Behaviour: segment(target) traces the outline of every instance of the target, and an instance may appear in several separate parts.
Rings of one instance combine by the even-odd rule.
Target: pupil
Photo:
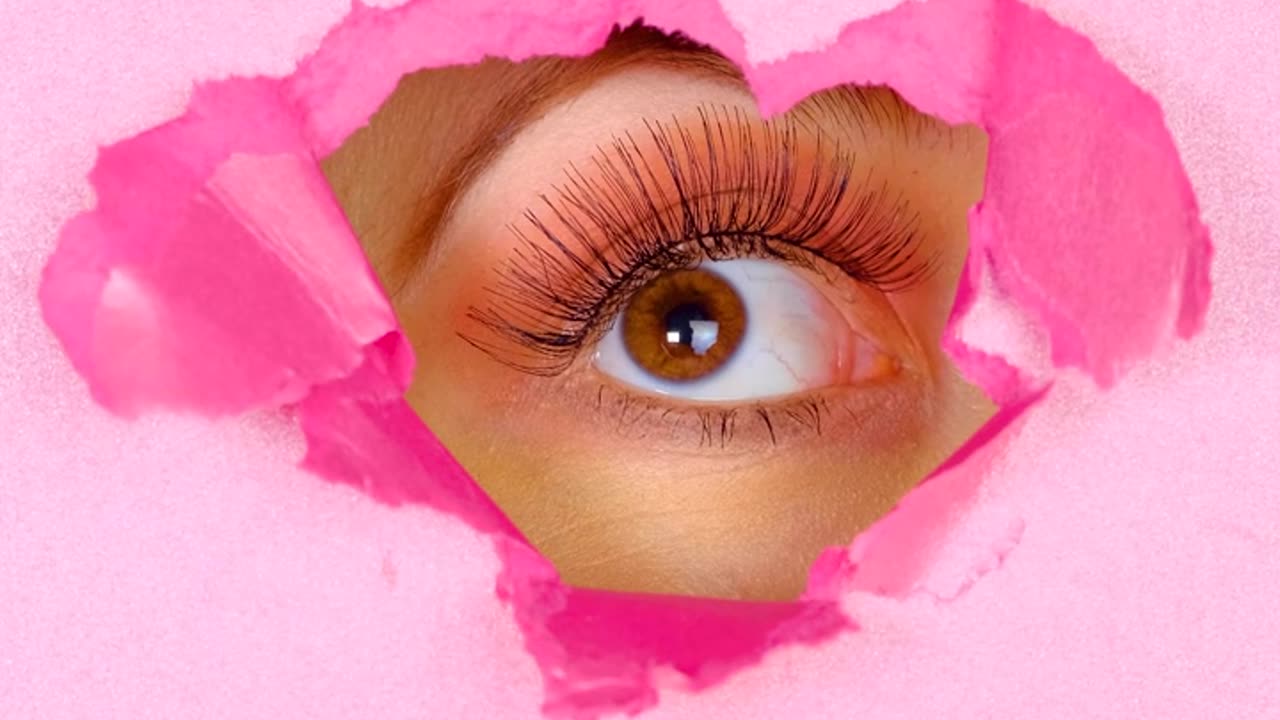
[[[665,339],[668,345],[690,346],[693,342],[695,327],[692,323],[707,321],[711,316],[701,304],[693,303],[685,303],[674,308],[667,313],[664,320],[665,332]]]

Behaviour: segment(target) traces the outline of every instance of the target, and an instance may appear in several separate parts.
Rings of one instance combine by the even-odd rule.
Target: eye
[[[635,292],[599,345],[594,363],[600,372],[642,391],[694,401],[741,401],[792,395],[804,391],[874,379],[893,371],[895,361],[856,331],[828,297],[800,272],[776,260],[738,259],[724,261],[704,261],[695,268],[674,270],[661,274]]]

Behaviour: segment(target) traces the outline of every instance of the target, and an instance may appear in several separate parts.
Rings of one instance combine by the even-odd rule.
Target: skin
[[[887,89],[867,94],[876,104],[901,111],[853,121],[827,103],[811,103],[796,110],[857,155],[874,179],[908,198],[921,223],[922,248],[936,258],[934,273],[904,292],[885,294],[828,273],[804,271],[849,321],[858,334],[892,354],[901,369],[876,382],[814,389],[826,408],[820,433],[802,423],[742,421],[728,443],[704,441],[695,409],[672,400],[656,400],[671,411],[627,415],[625,399],[637,395],[596,370],[587,351],[557,378],[536,377],[510,368],[462,339],[476,328],[467,311],[488,302],[486,288],[517,245],[507,227],[561,179],[567,160],[586,164],[594,149],[622,131],[643,129],[643,118],[687,117],[699,105],[714,104],[759,116],[750,93],[734,79],[639,64],[604,76],[559,101],[523,130],[465,187],[411,269],[392,267],[408,243],[421,242],[403,222],[409,190],[369,192],[390,174],[425,179],[438,170],[426,154],[395,158],[392,167],[375,159],[379,149],[417,141],[414,108],[459,101],[457,91],[404,84],[378,118],[325,163],[336,192],[391,293],[392,303],[419,359],[407,400],[533,544],[553,562],[567,582],[586,587],[762,600],[792,599],[803,590],[811,562],[825,547],[848,544],[964,442],[992,413],[990,401],[960,377],[938,347],[967,249],[966,211],[981,197],[987,140],[976,127],[951,128],[904,107]],[[743,402],[748,420],[756,401]]]

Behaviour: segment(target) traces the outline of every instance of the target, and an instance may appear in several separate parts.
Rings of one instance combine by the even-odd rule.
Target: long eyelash
[[[931,259],[918,257],[918,218],[888,186],[854,178],[856,159],[812,127],[787,117],[764,126],[750,121],[739,108],[703,107],[693,128],[678,121],[645,121],[645,136],[653,148],[648,156],[631,132],[617,137],[606,147],[598,147],[588,173],[571,164],[564,180],[509,228],[518,240],[515,252],[498,270],[498,281],[486,289],[490,302],[467,313],[484,331],[462,337],[504,364],[528,373],[551,376],[563,372],[594,333],[605,331],[633,292],[657,273],[710,260],[749,256],[772,257],[812,267],[815,257],[839,269],[855,281],[889,291],[906,288],[930,270]],[[810,172],[797,172],[802,135],[812,143],[816,165]]]

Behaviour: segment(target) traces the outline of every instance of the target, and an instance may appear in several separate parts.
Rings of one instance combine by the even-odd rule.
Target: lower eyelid
[[[622,442],[638,442],[647,451],[705,453],[753,454],[768,451],[794,451],[812,441],[829,442],[832,437],[864,452],[889,453],[909,440],[923,418],[923,396],[919,383],[907,375],[898,374],[856,387],[833,387],[767,402],[703,404],[673,403],[663,398],[639,393],[603,380],[591,379],[595,389],[590,404],[593,411],[591,419],[575,418],[581,428],[598,438],[602,429],[610,430]]]

